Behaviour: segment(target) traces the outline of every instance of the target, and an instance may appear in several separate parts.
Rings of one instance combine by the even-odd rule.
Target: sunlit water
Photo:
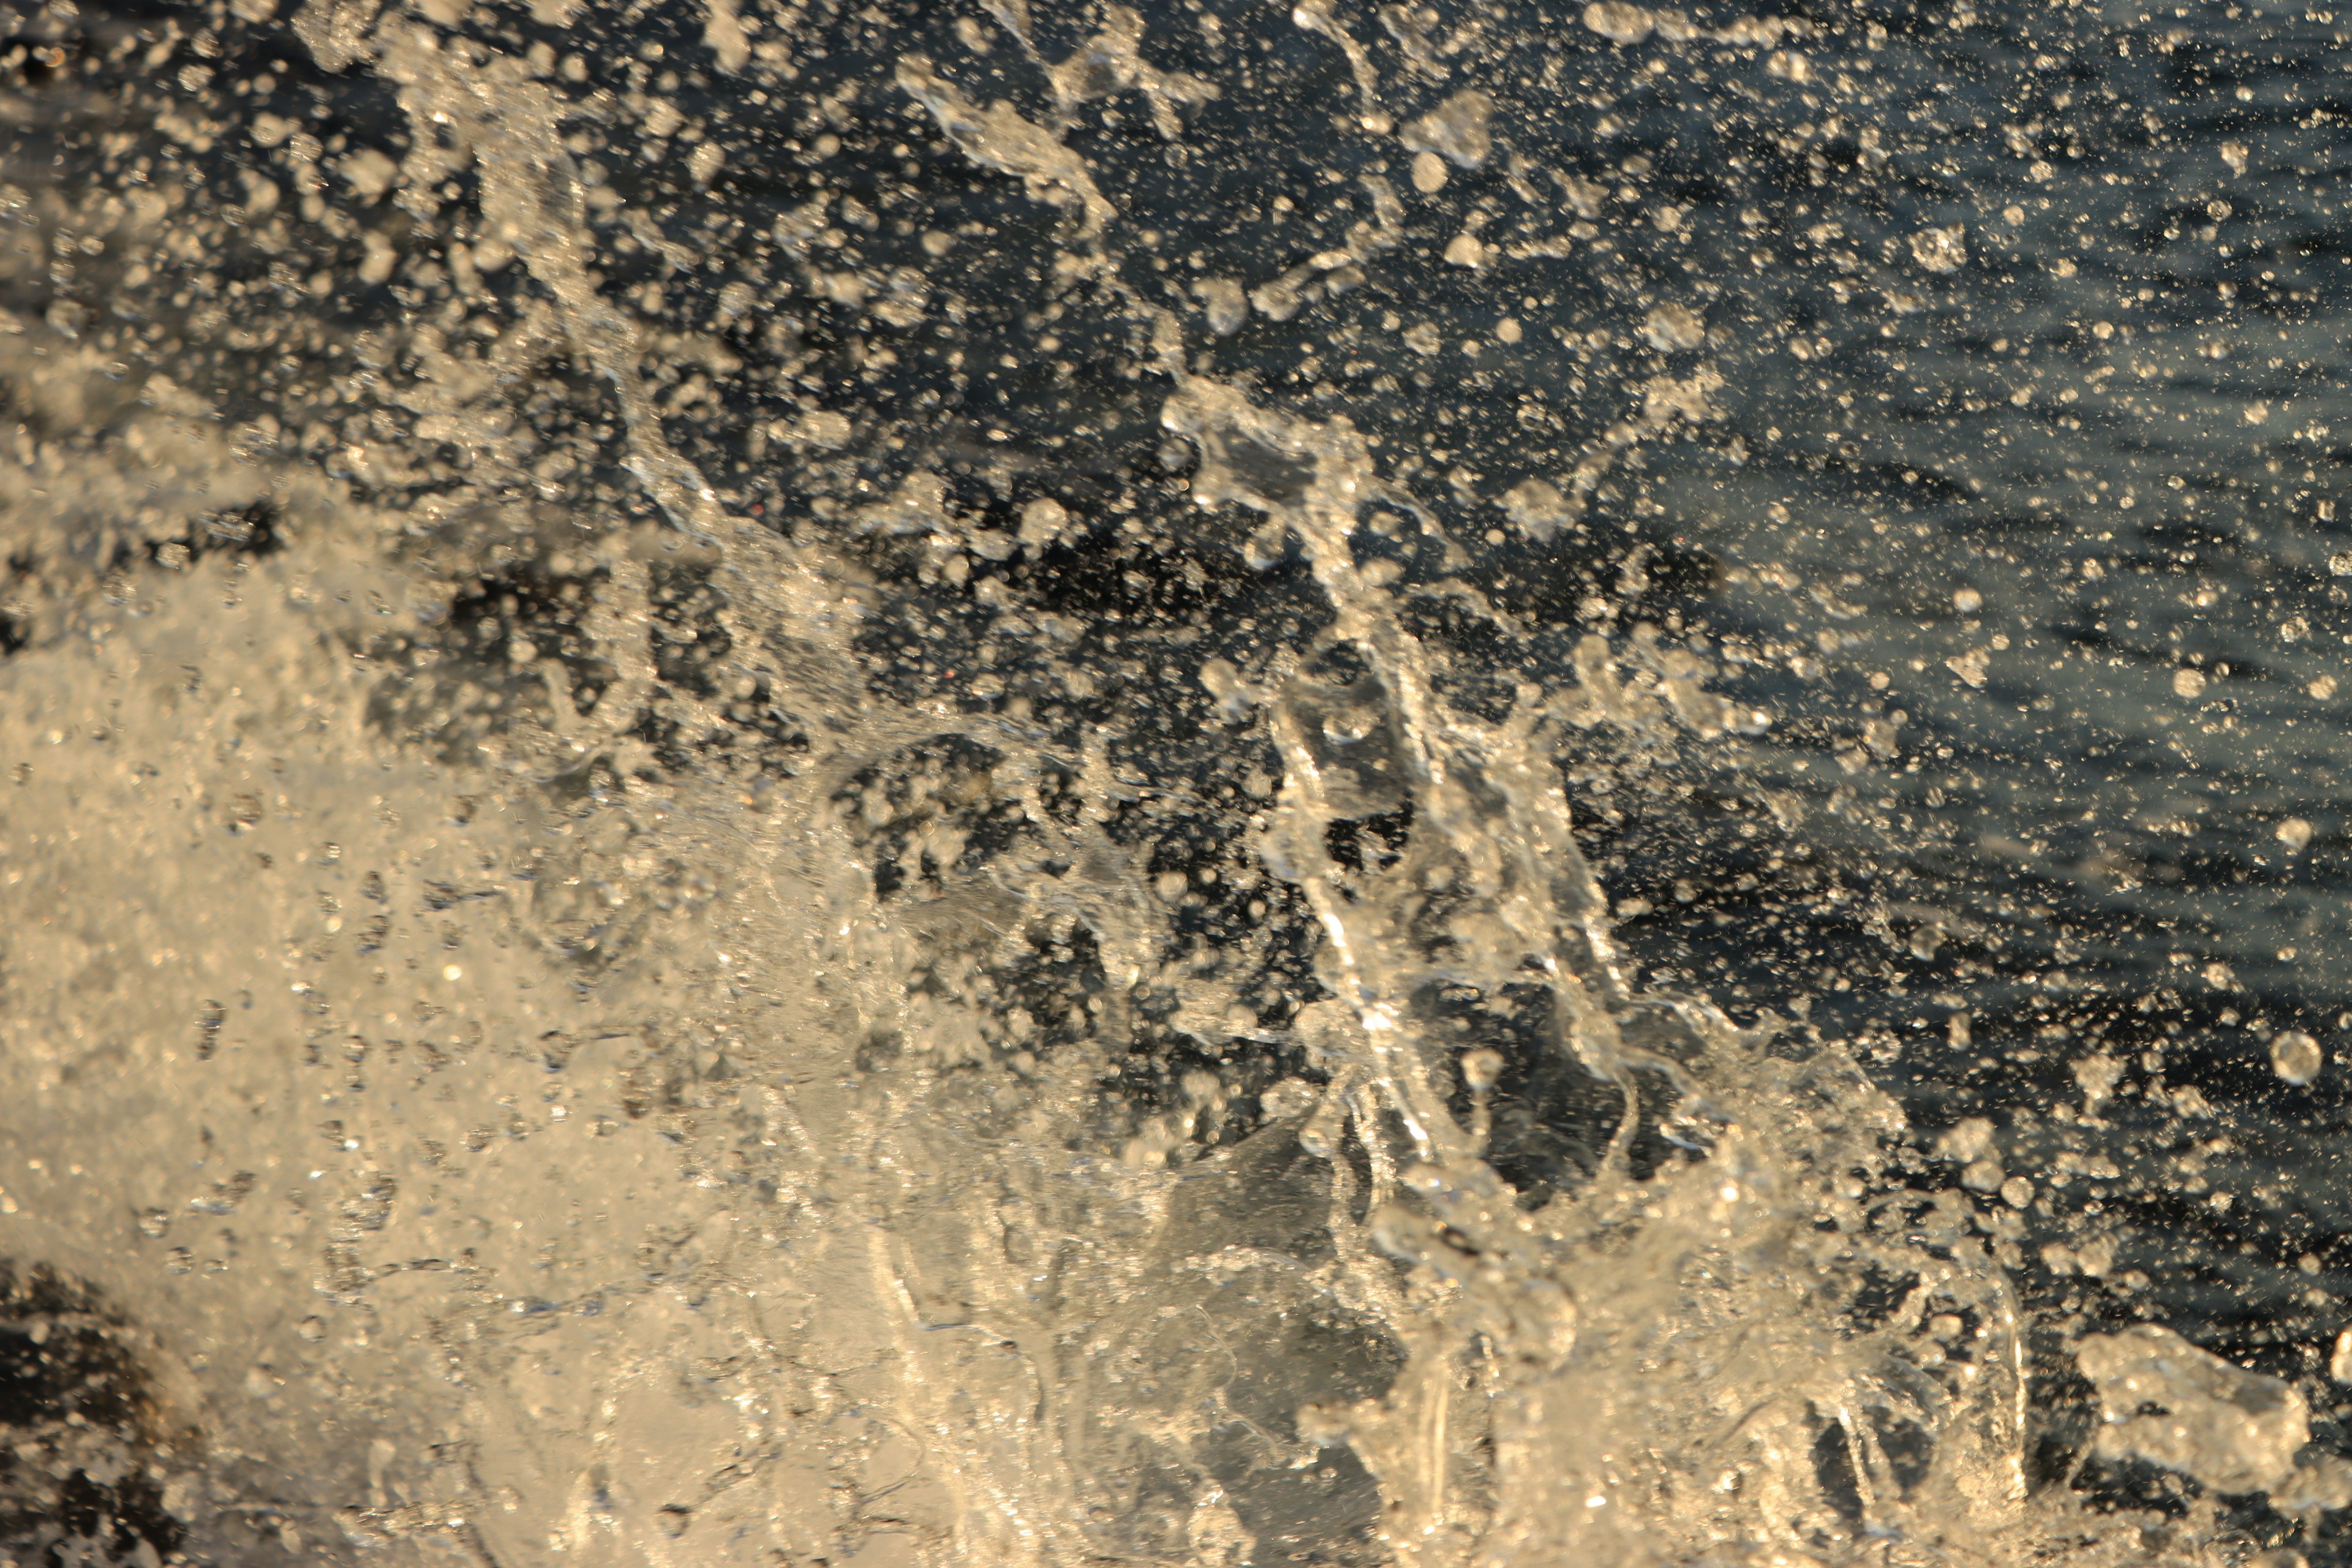
[[[0,1540],[17,1563],[1199,1564],[1650,1565],[2342,1563],[2352,1496],[2340,1154],[2345,1110],[2347,614],[2344,29],[2320,9],[1864,6],[1774,14],[1509,5],[620,3],[52,5],[0,12]]]

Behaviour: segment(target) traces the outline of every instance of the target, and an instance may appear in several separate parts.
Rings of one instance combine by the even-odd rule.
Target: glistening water
[[[1811,1],[1773,14],[1548,1],[0,0],[0,1563],[100,1565],[1644,1568],[2352,1563],[2352,1215],[2343,1187],[2352,1019],[2352,523],[2349,16],[2285,5]]]

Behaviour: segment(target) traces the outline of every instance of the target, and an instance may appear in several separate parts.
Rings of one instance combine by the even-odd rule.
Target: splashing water
[[[1864,393],[1998,327],[1984,272],[2171,163],[2121,151],[2121,63],[2084,169],[2054,87],[2066,40],[2135,63],[2189,29],[1915,14],[1767,16],[1483,6],[269,4],[20,10],[0,120],[0,1527],[20,1562],[1391,1564],[2220,1563],[2325,1559],[2352,1495],[2318,1368],[2323,1215],[2186,1245],[2261,1325],[2260,1360],[2161,1283],[2164,1214],[2222,1225],[2232,1190],[2273,1204],[2329,1146],[2268,1100],[2333,1088],[2294,945],[2189,952],[2195,910],[2119,901],[2155,874],[1984,805],[1966,843],[2000,869],[1919,898],[1906,868],[1963,842],[1927,812],[2038,759],[2226,745],[2234,713],[2180,721],[2229,664],[2185,644],[2093,742],[2010,725],[2057,704],[2004,588],[1940,587],[1935,616],[1895,605],[1949,566],[1909,519],[1940,435],[1906,433]],[[1987,485],[2051,490],[2040,463],[2127,384],[2110,364],[2048,399],[2047,419],[1937,458],[1937,502],[1963,521]],[[2067,475],[2107,547],[2144,487],[2128,437]],[[2234,416],[2325,432],[2328,392],[2284,384]],[[2330,816],[2257,815],[2263,857],[2317,858]],[[2120,252],[2038,316],[2129,299]],[[2234,1064],[2166,1079],[2186,1018]],[[1665,824],[1647,858],[1612,847],[1629,809]],[[2114,563],[2066,555],[2066,593],[2103,594]],[[1967,411],[2041,419],[2032,385]]]

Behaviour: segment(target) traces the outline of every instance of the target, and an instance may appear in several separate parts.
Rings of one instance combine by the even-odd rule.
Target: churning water
[[[2352,1563],[2352,1205],[2343,1185],[2352,1023],[2352,235],[2346,214],[2352,19],[2295,5],[1810,0],[1770,14],[1534,0],[485,0],[0,1],[0,1562],[885,1568],[2305,1564]]]

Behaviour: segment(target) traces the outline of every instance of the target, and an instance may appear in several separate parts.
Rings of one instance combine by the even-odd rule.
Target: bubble
[[[1924,271],[1938,274],[1951,273],[1962,267],[1968,259],[1964,225],[1928,227],[1914,234],[1908,241],[1914,259]]]
[[[1571,497],[1563,494],[1557,486],[1542,479],[1528,479],[1509,488],[1501,498],[1502,509],[1513,525],[1530,537],[1538,540],[1549,540],[1563,526],[1575,519],[1580,510]]]
[[[2269,1049],[2270,1061],[2276,1076],[2287,1083],[2297,1086],[2308,1085],[2319,1076],[2326,1063],[2323,1048],[2312,1036],[2300,1030],[2288,1030],[2273,1037]]]

